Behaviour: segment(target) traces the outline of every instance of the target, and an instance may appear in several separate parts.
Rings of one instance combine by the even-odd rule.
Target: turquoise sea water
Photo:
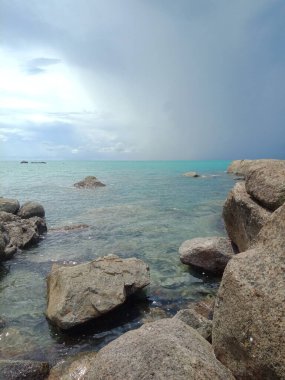
[[[65,355],[81,351],[96,350],[127,330],[139,327],[145,317],[158,306],[170,315],[189,303],[215,293],[218,285],[217,279],[194,271],[179,262],[178,249],[183,241],[196,237],[225,235],[221,216],[222,206],[228,192],[233,185],[233,178],[225,173],[229,161],[162,161],[148,162],[76,161],[51,161],[46,164],[21,164],[17,162],[0,162],[0,196],[18,199],[22,203],[28,200],[40,201],[45,209],[49,232],[37,247],[24,251],[0,267],[0,315],[5,321],[13,337],[0,340],[0,356],[4,357],[44,359],[55,361]],[[123,257],[137,257],[149,264],[151,273],[151,284],[147,290],[147,300],[133,303],[121,309],[104,324],[93,323],[84,329],[63,333],[50,326],[44,315],[46,304],[46,276],[53,262],[71,261],[85,262],[111,253]],[[95,190],[75,189],[73,184],[88,175],[94,175],[107,186]],[[87,224],[89,228],[71,232],[50,231],[54,228],[82,223]],[[197,171],[201,178],[191,178],[181,175],[188,171]]]

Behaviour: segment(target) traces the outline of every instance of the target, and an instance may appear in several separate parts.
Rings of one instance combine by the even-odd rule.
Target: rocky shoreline
[[[5,379],[101,379],[235,379],[285,379],[285,240],[285,160],[238,160],[230,165],[227,172],[241,176],[228,196],[223,209],[223,217],[229,238],[196,238],[183,243],[179,251],[181,261],[200,270],[217,274],[222,277],[216,300],[210,304],[201,302],[188,309],[180,310],[173,318],[165,318],[143,324],[139,329],[127,332],[107,345],[98,352],[83,353],[61,361],[49,370],[49,364],[29,361],[0,360],[0,375],[5,374]],[[48,278],[48,305],[46,315],[55,325],[65,329],[105,314],[125,301],[126,297],[149,284],[149,269],[141,260],[133,259],[123,260],[115,256],[107,256],[89,263],[70,266],[59,266],[55,264]],[[33,203],[33,209],[38,209],[37,214],[28,212],[15,201],[10,203],[0,198],[8,211],[0,207],[1,238],[0,243],[0,257],[9,258],[9,247],[18,250],[37,242],[46,230],[44,215],[38,204]],[[24,244],[27,229],[32,237],[28,243]],[[92,186],[97,187],[97,179],[92,176]]]

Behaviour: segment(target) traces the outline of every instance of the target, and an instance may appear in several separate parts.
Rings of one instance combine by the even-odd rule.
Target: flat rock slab
[[[101,182],[94,176],[87,176],[85,179],[74,184],[74,185],[76,188],[80,188],[93,189],[98,187],[102,187],[107,186]]]
[[[51,271],[47,279],[47,285],[48,303],[46,313],[47,318],[54,324],[58,326],[62,329],[68,329],[103,315],[114,309],[125,301],[128,296],[145,287],[150,283],[149,267],[142,261],[136,258],[122,259],[114,255],[110,255],[93,261],[88,263],[71,266],[61,266],[54,264]]]
[[[86,358],[72,362],[72,371],[67,367],[66,375],[61,372],[61,376],[56,378],[51,375],[49,380],[69,380],[73,379],[70,374],[78,374],[82,368],[83,374],[80,380],[151,380],[184,380],[188,379],[203,380],[234,380],[231,372],[216,359],[211,346],[199,333],[178,319],[167,319],[145,324],[140,328],[126,333],[106,346],[95,355],[86,354]]]
[[[182,263],[194,266],[207,271],[218,274],[221,274],[224,270],[228,262],[234,255],[234,251],[231,243],[229,239],[221,237],[207,237],[203,238],[196,238],[186,241],[181,245],[179,249],[180,259]]]

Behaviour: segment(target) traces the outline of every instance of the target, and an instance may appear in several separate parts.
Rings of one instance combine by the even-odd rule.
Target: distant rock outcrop
[[[93,189],[98,187],[102,187],[107,186],[101,182],[94,176],[87,176],[85,179],[74,184],[75,187],[80,188]]]
[[[149,270],[148,266],[142,261],[134,258],[126,259],[122,259],[114,255],[110,255],[88,263],[71,266],[62,266],[54,264],[47,280],[48,303],[46,313],[47,318],[53,323],[63,329],[68,329],[105,314],[125,302],[126,298],[130,295],[150,284]]]
[[[184,176],[189,177],[196,178],[201,176],[196,172],[192,171],[194,172],[187,172],[183,174]]]

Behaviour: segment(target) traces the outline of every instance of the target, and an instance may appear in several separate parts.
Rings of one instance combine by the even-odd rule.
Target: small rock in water
[[[75,187],[80,188],[92,189],[94,188],[107,186],[101,182],[94,176],[87,176],[85,179],[74,184]]]
[[[192,171],[194,172],[187,172],[183,174],[184,176],[189,177],[196,178],[201,176],[196,172]]]

